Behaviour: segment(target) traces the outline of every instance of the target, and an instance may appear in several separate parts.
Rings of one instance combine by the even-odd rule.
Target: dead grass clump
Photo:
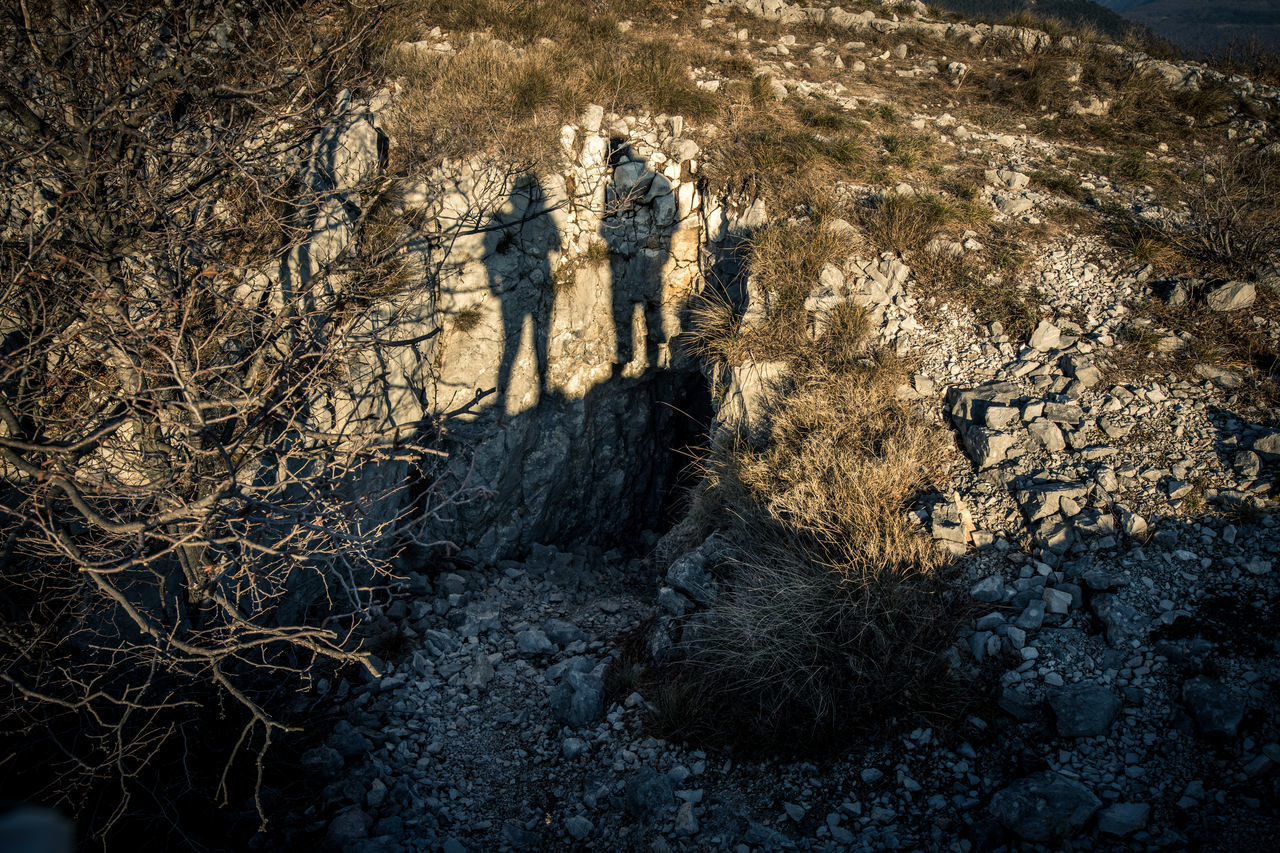
[[[1130,323],[1121,329],[1121,339],[1133,349],[1132,356],[1140,362],[1132,368],[1136,371],[1151,372],[1150,364],[1140,361],[1150,356],[1161,359],[1161,368],[1196,381],[1194,369],[1199,364],[1207,364],[1235,371],[1253,370],[1257,379],[1250,378],[1237,393],[1240,407],[1272,408],[1280,402],[1280,354],[1263,327],[1253,324],[1254,316],[1263,316],[1271,323],[1280,322],[1280,298],[1272,291],[1264,287],[1258,289],[1257,301],[1246,311],[1224,313],[1212,311],[1198,299],[1177,308],[1159,300],[1151,300],[1138,307],[1140,312],[1151,324]],[[1158,346],[1164,335],[1156,332],[1155,328],[1166,329],[1182,338],[1187,345],[1170,352],[1162,352]]]
[[[714,606],[707,631],[677,681],[687,686],[673,695],[678,707],[666,711],[672,722],[695,717],[698,725],[740,742],[798,747],[868,725],[898,712],[926,712],[931,706],[930,689],[945,681],[946,668],[939,656],[951,639],[953,627],[938,550],[906,521],[905,507],[936,471],[942,436],[894,397],[893,387],[903,376],[890,365],[866,361],[852,370],[816,371],[774,408],[767,442],[760,450],[745,442],[730,442],[708,465],[709,483],[735,522],[728,534],[734,543],[729,590]]]
[[[489,31],[497,38],[517,44],[532,44],[542,39],[571,41],[586,48],[616,37],[618,18],[612,12],[611,3],[590,4],[568,0],[471,0],[461,3],[450,0],[413,0],[417,18],[448,30],[458,32]]]
[[[1071,80],[1079,74],[1079,66],[1066,57],[1050,54],[1036,54],[1023,62],[992,72],[985,82],[992,98],[1000,103],[1012,105],[1023,111],[1039,110],[1043,105],[1051,109],[1065,105],[1074,85]]]
[[[820,273],[826,264],[840,261],[849,248],[845,240],[819,223],[807,221],[796,223],[779,223],[766,226],[752,238],[749,247],[749,262],[751,270],[760,282],[777,296],[772,303],[776,313],[790,313],[803,306],[803,301],[818,283]]]
[[[882,162],[910,171],[930,159],[932,152],[932,145],[929,139],[920,135],[892,133],[881,135],[878,140],[884,151]]]
[[[763,197],[772,210],[790,210],[809,203],[838,178],[850,179],[858,176],[867,158],[867,146],[861,136],[848,130],[820,133],[802,123],[793,110],[781,109],[751,95],[728,109],[724,119],[724,130],[714,151],[708,152],[705,174],[716,186],[743,190],[747,195]],[[752,83],[753,91],[760,84]]]
[[[747,346],[742,327],[742,314],[738,307],[728,298],[715,289],[707,288],[696,299],[689,310],[689,331],[684,334],[681,341],[684,351],[695,357],[712,364],[732,364],[740,362],[747,354]]]
[[[983,218],[975,206],[962,202],[958,203],[935,194],[917,195],[886,194],[872,199],[859,210],[857,219],[868,239],[877,250],[903,253],[922,248],[948,226],[974,223]]]
[[[492,37],[478,37],[452,55],[397,49],[388,56],[388,70],[401,78],[405,88],[394,104],[393,129],[400,157],[408,164],[434,163],[443,157],[462,157],[490,148],[508,152],[533,168],[550,165],[558,155],[559,127],[576,119],[585,105],[597,102],[611,111],[678,114],[697,121],[715,115],[719,109],[718,97],[697,87],[687,73],[694,57],[675,44],[619,31],[612,18],[597,19],[576,6],[556,0],[531,1],[486,0],[477,4],[427,4],[431,22],[441,20],[462,32],[486,28]],[[498,13],[509,8],[513,17],[509,19]]]
[[[1149,221],[1137,218],[1131,212],[1116,205],[1108,205],[1104,210],[1104,226],[1108,240],[1115,247],[1129,253],[1139,264],[1150,264],[1158,274],[1176,277],[1191,272],[1186,255],[1178,247],[1169,230]]]
[[[598,102],[616,111],[647,110],[657,113],[678,114],[698,121],[716,114],[720,103],[715,96],[698,88],[689,77],[687,71],[691,64],[691,56],[669,42],[654,40],[627,41],[620,39],[604,52],[594,57],[583,80],[576,77],[573,65],[580,53],[577,45],[566,46],[559,55],[559,66],[578,92],[582,103]]]
[[[745,248],[743,260],[767,292],[767,315],[762,323],[751,328],[743,327],[742,307],[719,288],[706,288],[689,308],[689,330],[681,341],[685,351],[712,364],[735,365],[747,359],[786,362],[802,372],[817,368],[844,369],[866,360],[867,319],[864,310],[852,302],[837,304],[817,319],[804,309],[806,297],[818,286],[823,268],[830,263],[838,267],[851,248],[848,240],[825,228],[821,212],[802,222],[773,224],[761,230]],[[812,327],[820,321],[821,335]]]
[[[393,104],[392,131],[398,142],[394,147],[405,165],[434,163],[443,157],[462,157],[473,153],[487,142],[520,154],[522,163],[548,164],[556,154],[552,115],[538,122],[540,109],[546,110],[553,95],[552,77],[546,52],[529,52],[520,57],[502,43],[480,40],[450,56],[401,56],[393,66],[405,82],[403,91]]]
[[[484,316],[478,306],[467,306],[457,310],[452,319],[453,328],[461,333],[466,334],[478,328]]]
[[[982,238],[984,248],[981,254],[966,254],[960,257],[939,253],[917,253],[912,260],[912,268],[920,287],[921,294],[944,302],[965,305],[983,324],[999,320],[1014,340],[1030,334],[1038,320],[1039,293],[1021,282],[1021,273],[1026,262],[1024,236],[1019,233],[994,229]]]
[[[798,118],[805,126],[824,131],[837,131],[846,129],[853,126],[855,122],[847,111],[834,104],[820,100],[808,99],[796,105],[795,110]]]
[[[1088,196],[1087,192],[1082,188],[1079,176],[1069,172],[1062,172],[1046,170],[1036,170],[1030,176],[1033,184],[1061,196],[1083,202]]]
[[[1016,117],[1031,118],[1040,133],[1082,144],[1121,144],[1145,150],[1159,142],[1191,141],[1197,134],[1226,122],[1237,99],[1226,85],[1207,84],[1199,90],[1173,90],[1163,79],[1083,39],[1070,48],[1058,48],[1013,60],[995,61],[974,67],[962,86],[976,100],[993,109],[983,116],[997,126]],[[1079,114],[1076,105],[1088,104],[1093,98],[1110,105],[1103,116]]]

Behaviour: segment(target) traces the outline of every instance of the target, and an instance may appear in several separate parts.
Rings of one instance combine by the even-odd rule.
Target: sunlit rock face
[[[589,108],[579,124],[562,129],[563,168],[552,175],[522,174],[500,164],[450,162],[404,194],[403,218],[412,231],[405,242],[433,299],[432,314],[396,333],[403,337],[438,329],[438,333],[388,374],[382,417],[407,425],[428,412],[452,412],[487,391],[472,410],[451,424],[444,444],[453,452],[437,485],[446,493],[470,493],[470,500],[446,506],[431,533],[484,562],[525,552],[534,542],[623,542],[629,533],[659,525],[662,500],[673,471],[672,453],[689,443],[710,417],[706,380],[678,341],[715,250],[740,223],[702,195],[697,182],[699,146],[683,135],[679,117],[644,123],[614,121],[604,128],[602,110]]]

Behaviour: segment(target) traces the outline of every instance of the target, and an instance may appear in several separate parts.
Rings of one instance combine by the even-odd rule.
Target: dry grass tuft
[[[829,263],[839,263],[850,248],[846,241],[820,223],[806,222],[770,224],[757,233],[750,242],[749,259],[751,271],[764,285],[777,294],[775,309],[786,313],[802,306],[804,299],[817,284],[823,267]]]
[[[791,210],[819,198],[838,180],[855,180],[864,174],[870,148],[859,127],[846,119],[843,113],[820,101],[793,99],[779,105],[771,97],[768,76],[762,75],[729,88],[731,99],[721,116],[722,132],[714,150],[708,152],[703,174],[715,185],[765,199],[771,210]]]
[[[923,248],[930,240],[951,226],[974,226],[989,218],[989,212],[969,202],[952,200],[936,194],[914,196],[908,195],[887,194],[869,200],[858,212],[858,220],[869,241],[877,250],[904,253]]]
[[[478,306],[466,306],[455,313],[452,319],[453,328],[461,333],[466,334],[478,328],[483,318],[482,312]]]
[[[1038,320],[1039,293],[1021,282],[1030,236],[1017,229],[993,229],[981,238],[985,248],[981,254],[968,254],[958,257],[940,253],[917,253],[912,260],[912,268],[919,285],[919,295],[968,307],[983,323],[1000,321],[1012,338],[1017,339],[1029,334]]]
[[[687,353],[708,363],[735,364],[747,356],[747,342],[742,329],[742,315],[740,309],[716,289],[707,288],[697,298],[689,309],[689,331],[682,337],[682,346]]]
[[[944,682],[946,668],[939,656],[952,637],[953,623],[939,552],[905,518],[907,503],[929,482],[941,457],[943,436],[892,394],[904,374],[894,365],[863,358],[859,364],[811,372],[808,379],[775,404],[762,450],[742,439],[723,446],[707,465],[708,484],[731,523],[727,536],[733,541],[730,589],[714,606],[708,630],[666,697],[663,715],[674,729],[697,728],[767,745],[801,748],[902,712],[926,712],[934,706],[930,689]]]
[[[848,363],[865,355],[865,318],[861,309],[851,304],[839,306],[825,318],[826,332],[815,338],[810,334],[808,313],[804,309],[805,299],[818,284],[822,270],[830,262],[838,267],[851,249],[848,240],[827,229],[820,219],[771,224],[760,230],[744,248],[746,262],[766,293],[768,309],[764,322],[749,329],[743,327],[742,308],[717,288],[707,288],[690,307],[690,331],[682,342],[686,351],[709,362],[733,365],[747,359],[788,362],[798,366],[826,363]]]

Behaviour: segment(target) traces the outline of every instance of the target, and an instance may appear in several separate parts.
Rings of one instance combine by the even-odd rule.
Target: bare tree
[[[403,364],[425,357],[435,331],[430,295],[401,298],[416,274],[390,240],[374,240],[361,227],[387,188],[379,168],[387,144],[367,115],[377,17],[350,4],[219,0],[9,0],[0,42],[0,553],[1,566],[0,717],[10,775],[39,764],[49,787],[28,793],[81,814],[101,836],[125,813],[147,763],[180,745],[192,722],[225,709],[243,721],[226,766],[248,750],[261,781],[263,752],[283,726],[260,687],[324,661],[373,667],[353,638],[400,545],[421,539],[422,520],[465,495],[433,489],[429,438],[442,422],[403,380]],[[116,792],[102,808],[104,784]]]

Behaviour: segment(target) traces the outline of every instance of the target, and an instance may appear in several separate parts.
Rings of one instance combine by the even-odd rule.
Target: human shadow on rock
[[[614,138],[609,142],[609,162],[613,169],[613,178],[606,187],[604,214],[599,231],[609,250],[613,316],[616,346],[614,368],[615,376],[643,354],[642,370],[653,369],[659,362],[659,345],[668,343],[677,330],[673,328],[673,317],[663,315],[663,271],[670,253],[671,240],[678,218],[678,206],[670,182],[634,153],[625,140]],[[635,328],[643,317],[643,330]]]
[[[507,201],[492,217],[486,229],[485,254],[489,290],[501,305],[503,348],[498,373],[494,408],[500,418],[508,411],[514,372],[523,342],[528,333],[536,365],[537,392],[540,398],[546,389],[550,318],[554,299],[550,255],[561,248],[561,240],[548,206],[546,193],[535,176],[525,176],[517,180]]]

